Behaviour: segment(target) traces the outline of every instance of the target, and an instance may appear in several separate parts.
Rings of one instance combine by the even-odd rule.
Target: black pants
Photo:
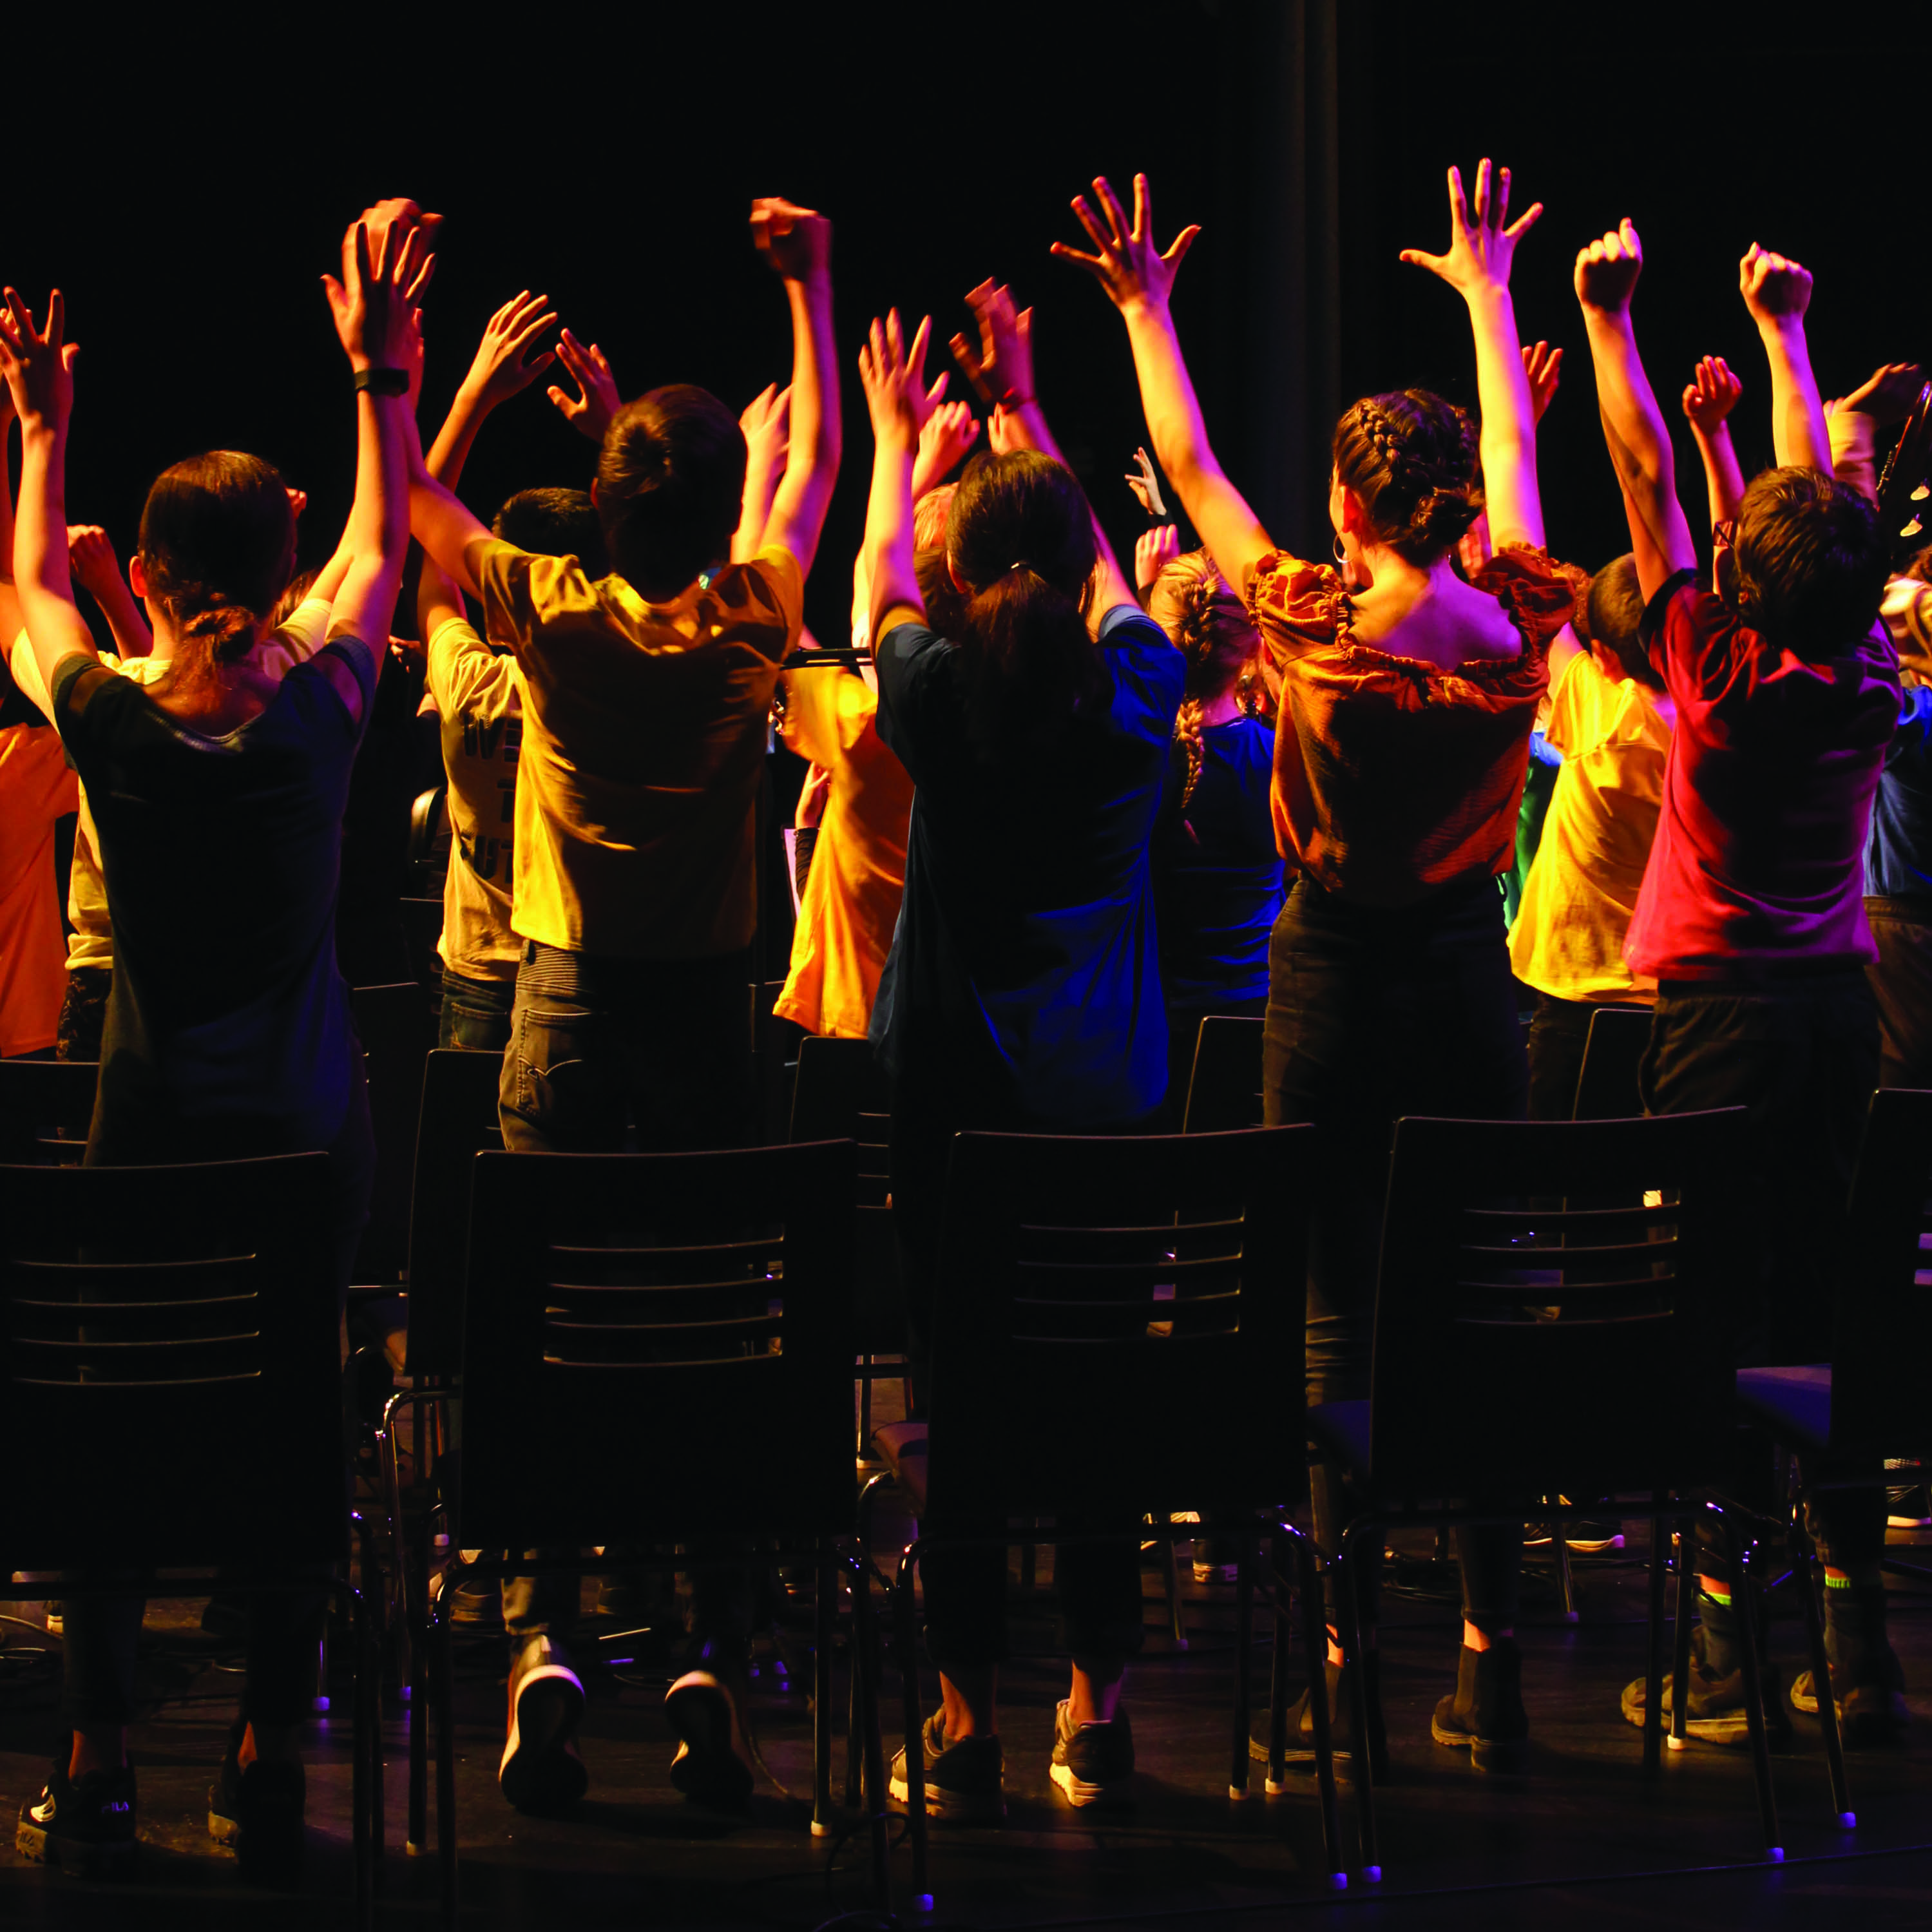
[[[1358,907],[1330,895],[1304,875],[1292,888],[1274,931],[1264,1052],[1264,1096],[1269,1125],[1314,1122],[1324,1127],[1307,1282],[1307,1398],[1311,1404],[1367,1397],[1378,1252],[1394,1120],[1406,1112],[1490,1120],[1526,1118],[1528,1072],[1504,935],[1502,905],[1494,880],[1486,877],[1451,888],[1420,905],[1393,910]],[[1466,1615],[1480,1627],[1508,1628],[1516,1613],[1521,1558],[1521,1532],[1502,1526],[1460,1532]],[[1331,1551],[1358,1508],[1341,1469],[1323,1462],[1311,1473],[1316,1542]],[[1375,1615],[1379,1569],[1371,1545],[1358,1571],[1364,1618]]]
[[[1880,1034],[1881,1083],[1886,1087],[1932,1088],[1932,900],[1868,898],[1865,902],[1870,928],[1880,958],[1867,970],[1868,982],[1876,1003]]]
[[[1149,1120],[1046,1125],[1028,1117],[992,1082],[958,1066],[904,1069],[896,1086],[890,1155],[892,1208],[908,1297],[908,1342],[916,1402],[929,1413],[934,1300],[943,1224],[946,1168],[954,1136],[962,1130],[1121,1133],[1152,1130]],[[1138,1529],[1124,1526],[1120,1538],[1058,1546],[1054,1560],[1063,1646],[1078,1658],[1114,1660],[1138,1651],[1142,1639]],[[998,1663],[1007,1656],[1005,1545],[934,1552],[922,1560],[928,1654],[946,1671]],[[999,1538],[1007,1526],[976,1514],[932,1522],[921,1527],[959,1536]]]
[[[57,1028],[56,1058],[64,1061],[97,1061],[100,1060],[107,1001],[112,981],[112,967],[70,968]]]
[[[1536,1120],[1568,1120],[1572,1119],[1592,1017],[1598,1009],[1597,1003],[1566,1000],[1539,991],[1528,1037],[1528,1117]]]

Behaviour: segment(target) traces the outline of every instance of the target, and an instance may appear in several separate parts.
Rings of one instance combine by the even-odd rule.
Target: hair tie
[[[1021,560],[1010,564],[1005,574],[1010,574],[1015,571],[1023,569],[1030,571],[1034,568],[1028,560]]]

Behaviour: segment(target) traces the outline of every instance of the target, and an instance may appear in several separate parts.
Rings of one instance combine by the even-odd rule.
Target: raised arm
[[[783,280],[792,318],[794,348],[788,464],[776,493],[760,548],[776,544],[789,550],[808,576],[839,468],[842,442],[838,382],[832,328],[832,292],[830,263],[832,227],[829,218],[778,198],[760,198],[753,202],[752,220],[754,241]]]
[[[1925,380],[1920,366],[1910,362],[1881,365],[1856,392],[1825,406],[1834,473],[1839,481],[1849,482],[1876,502],[1878,487],[1877,438],[1880,429],[1910,416]]]
[[[0,315],[0,363],[21,428],[22,455],[20,501],[14,535],[13,561],[20,613],[43,684],[51,692],[56,666],[76,652],[98,662],[92,634],[75,604],[70,568],[64,502],[66,446],[74,395],[72,372],[78,346],[63,342],[64,300],[58,289],[50,295],[45,329],[37,330],[21,297],[10,286],[4,290],[5,313]]]
[[[746,442],[747,465],[741,506],[741,519],[730,547],[730,560],[742,563],[755,556],[762,543],[777,484],[788,462],[790,392],[772,383],[755,397],[740,417],[740,426]]]
[[[1810,468],[1832,474],[1829,437],[1809,354],[1804,323],[1814,280],[1809,272],[1789,258],[1762,250],[1755,242],[1740,262],[1740,288],[1767,354],[1771,376],[1774,454],[1778,465]]]
[[[1666,427],[1637,351],[1630,316],[1630,300],[1643,263],[1640,238],[1629,220],[1579,252],[1574,276],[1594,366],[1600,418],[1625,505],[1640,587],[1647,600],[1675,572],[1696,567],[1696,552],[1675,487],[1673,452]]]
[[[152,633],[122,570],[110,540],[104,529],[95,526],[70,526],[68,532],[70,574],[94,598],[107,621],[118,653],[124,658],[148,656],[153,649]]]
[[[1735,518],[1744,493],[1744,482],[1726,421],[1742,393],[1742,384],[1722,357],[1702,357],[1682,394],[1682,406],[1697,444],[1706,476],[1712,526]]]
[[[1448,251],[1440,256],[1412,248],[1401,251],[1400,259],[1435,273],[1462,296],[1468,308],[1474,344],[1481,422],[1480,451],[1492,543],[1497,549],[1512,542],[1543,545],[1544,531],[1536,469],[1535,410],[1508,286],[1515,246],[1542,214],[1541,203],[1533,204],[1514,224],[1506,225],[1511,179],[1508,167],[1495,170],[1486,158],[1478,164],[1472,220],[1459,170],[1452,166],[1448,175],[1451,230]]]
[[[556,314],[544,309],[548,297],[524,291],[501,308],[489,319],[476,353],[425,460],[428,473],[453,490],[482,423],[494,410],[528,387],[557,358],[554,350],[531,354],[536,342],[556,320]]]
[[[1096,177],[1093,184],[1105,220],[1096,216],[1083,196],[1074,198],[1072,208],[1096,246],[1096,254],[1088,255],[1055,242],[1051,253],[1088,269],[1119,310],[1128,330],[1144,412],[1156,459],[1200,536],[1228,580],[1239,588],[1254,564],[1276,546],[1249,504],[1226,476],[1212,451],[1170,312],[1171,293],[1177,270],[1200,230],[1197,225],[1184,228],[1163,254],[1154,243],[1149,190],[1145,176],[1136,175],[1134,220],[1130,225],[1108,182]]]
[[[923,320],[909,349],[905,345],[898,311],[892,310],[883,324],[874,317],[859,362],[874,441],[874,459],[860,562],[868,588],[868,635],[873,652],[887,631],[903,622],[924,622],[924,608],[916,576],[911,478],[928,404],[922,367],[931,323]]]
[[[14,574],[14,512],[8,445],[16,414],[11,387],[5,380],[0,380],[0,659],[10,657],[14,643],[22,627]]]
[[[410,539],[409,461],[417,439],[406,394],[384,394],[366,386],[357,391],[358,459],[356,495],[349,523],[354,554],[333,605],[330,632],[353,636],[371,650],[379,678],[384,663]],[[423,255],[422,231],[392,224],[372,260],[368,230],[358,222],[344,238],[342,280],[324,278],[340,344],[355,372],[409,370],[416,355],[414,303],[433,268],[434,256]],[[353,700],[339,680],[337,685],[353,710],[359,707],[359,688]]]

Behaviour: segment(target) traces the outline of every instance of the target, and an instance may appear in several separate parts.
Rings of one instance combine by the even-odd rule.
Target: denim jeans
[[[1311,1405],[1368,1396],[1378,1255],[1394,1121],[1404,1113],[1480,1119],[1526,1118],[1528,1074],[1497,886],[1487,876],[1451,886],[1419,904],[1398,908],[1362,908],[1330,893],[1305,875],[1295,880],[1276,923],[1270,949],[1271,988],[1264,1039],[1264,1100],[1268,1125],[1313,1122],[1323,1127],[1307,1282],[1307,1398]],[[1520,1570],[1521,1534],[1507,1527],[1464,1530],[1458,1537],[1471,1621],[1504,1628],[1514,1619]],[[1311,1472],[1316,1541],[1332,1551],[1357,1508],[1342,1471],[1324,1462]],[[1364,1617],[1373,1617],[1378,1588],[1378,1548],[1365,1548],[1360,1571]]]
[[[1867,898],[1865,903],[1870,928],[1880,957],[1866,971],[1878,1008],[1881,1040],[1881,1080],[1885,1086],[1932,1087],[1932,901]]]
[[[514,987],[513,980],[480,980],[460,974],[446,965],[442,972],[436,1046],[441,1048],[500,1053],[508,1046],[512,1033]]]

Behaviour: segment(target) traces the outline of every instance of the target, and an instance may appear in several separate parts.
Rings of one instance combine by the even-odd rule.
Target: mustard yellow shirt
[[[784,736],[793,751],[831,773],[829,791],[796,921],[789,974],[774,1010],[816,1034],[864,1038],[903,896],[912,781],[898,759],[880,740],[875,726],[877,698],[861,679],[834,667],[787,673]]]
[[[802,580],[794,557],[775,546],[662,605],[648,604],[620,575],[591,580],[574,558],[535,555],[495,540],[480,548],[477,572],[485,608],[485,632],[514,650],[524,682],[524,716],[515,814],[513,930],[553,946],[627,958],[700,958],[748,946],[755,929],[755,811],[769,712],[780,659],[799,635]]]
[[[453,845],[446,880],[439,952],[446,965],[459,974],[478,980],[513,980],[522,948],[512,925],[512,884],[517,784],[523,728],[522,682],[514,658],[496,654],[466,619],[451,616],[437,627],[427,648],[427,682],[438,714]]]
[[[1546,737],[1564,758],[1509,942],[1512,968],[1519,980],[1552,996],[1572,1000],[1644,1000],[1654,997],[1655,979],[1634,974],[1622,958],[1623,942],[1634,910],[1658,820],[1671,734],[1652,691],[1634,680],[1610,678],[1586,649],[1573,657],[1553,692]]]

